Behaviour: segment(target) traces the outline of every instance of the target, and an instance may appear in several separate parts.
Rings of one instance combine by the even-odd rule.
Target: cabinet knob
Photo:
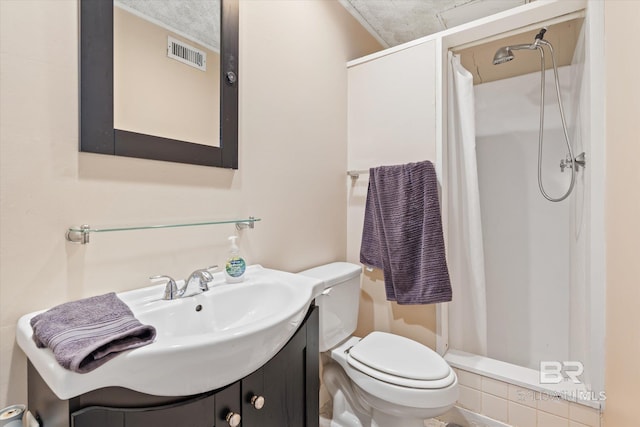
[[[259,410],[263,408],[265,401],[264,397],[255,395],[251,398],[250,402],[256,410]]]
[[[236,427],[240,425],[241,418],[240,414],[235,413],[233,412],[229,412],[226,416],[226,420],[229,426],[234,427]]]

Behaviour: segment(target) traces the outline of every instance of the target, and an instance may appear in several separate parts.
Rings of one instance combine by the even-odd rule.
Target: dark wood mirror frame
[[[81,0],[79,6],[80,33],[80,151],[175,162],[234,169],[238,169],[238,81],[239,53],[238,18],[239,0],[221,0],[220,108],[220,148],[127,131],[114,128],[113,13],[113,0]]]

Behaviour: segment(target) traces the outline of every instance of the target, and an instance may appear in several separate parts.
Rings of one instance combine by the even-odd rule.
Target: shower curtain
[[[449,306],[449,348],[487,356],[487,323],[485,277],[483,242],[476,154],[473,76],[461,65],[459,56],[449,52],[448,123],[447,165],[448,184],[447,189],[448,211],[448,233],[449,265],[453,290],[453,299]]]

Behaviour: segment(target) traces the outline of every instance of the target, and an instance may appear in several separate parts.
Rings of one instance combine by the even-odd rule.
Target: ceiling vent
[[[206,72],[206,52],[200,50],[168,35],[168,48],[167,53],[169,57],[188,65]]]

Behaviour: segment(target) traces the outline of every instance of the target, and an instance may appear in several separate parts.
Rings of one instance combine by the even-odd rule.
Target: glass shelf
[[[89,237],[91,233],[115,232],[122,231],[174,228],[183,227],[202,226],[222,224],[235,224],[237,229],[240,230],[247,228],[254,229],[254,223],[262,220],[251,216],[245,219],[217,220],[197,222],[188,223],[168,224],[140,226],[130,226],[108,227],[101,228],[84,225],[77,227],[69,227],[66,234],[66,239],[71,242],[85,244],[89,243]]]

